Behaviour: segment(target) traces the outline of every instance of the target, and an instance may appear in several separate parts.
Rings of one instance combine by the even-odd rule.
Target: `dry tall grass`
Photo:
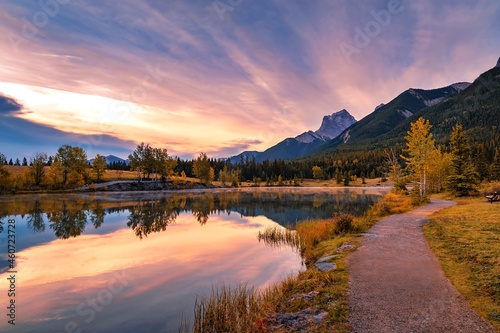
[[[293,230],[279,226],[274,226],[268,228],[262,232],[260,230],[257,237],[259,241],[263,241],[267,245],[273,247],[289,246],[296,250],[300,249],[300,241],[297,232]]]
[[[323,309],[329,313],[327,320],[319,326],[310,328],[310,332],[323,332],[328,331],[347,332],[351,329],[347,321],[349,311],[347,298],[348,276],[345,260],[347,253],[337,253],[337,267],[336,271],[323,272],[313,268],[299,273],[297,276],[287,278],[263,291],[259,291],[246,285],[234,287],[223,286],[214,289],[210,297],[201,297],[196,301],[194,332],[240,332],[244,333],[266,332],[266,320],[271,314],[279,312],[296,312],[308,307]],[[370,209],[364,217],[356,218],[348,214],[337,214],[330,219],[305,221],[297,224],[296,230],[280,227],[273,227],[259,233],[258,239],[272,246],[289,245],[296,248],[300,246],[301,253],[309,267],[320,257],[335,253],[339,246],[345,242],[357,243],[356,238],[359,233],[366,230],[382,217],[391,214],[404,212],[413,208],[411,198],[400,194],[390,193]],[[319,290],[319,294],[312,304],[293,296],[302,293],[306,293]],[[186,328],[183,332],[189,332]]]
[[[491,204],[484,198],[460,198],[459,204],[439,212],[431,216],[431,223],[425,225],[423,230],[431,248],[438,258],[446,275],[457,289],[467,300],[472,307],[492,324],[494,328],[500,332],[500,202],[495,202]]]
[[[266,305],[264,294],[258,292],[252,287],[241,285],[234,287],[223,285],[213,289],[210,297],[200,297],[196,300],[195,311],[195,316],[193,328],[193,332],[197,333],[210,332],[233,332],[250,333],[256,331],[256,324],[259,318],[263,316]]]

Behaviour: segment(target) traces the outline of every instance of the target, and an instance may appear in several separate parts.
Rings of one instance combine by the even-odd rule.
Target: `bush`
[[[352,223],[354,219],[354,216],[350,214],[344,213],[339,213],[334,215],[333,219],[334,227],[334,233],[338,234],[345,233],[349,232],[353,230],[353,226]]]
[[[489,183],[482,186],[481,188],[483,195],[490,195],[494,193],[495,192],[500,193],[500,182],[492,182],[494,183]]]

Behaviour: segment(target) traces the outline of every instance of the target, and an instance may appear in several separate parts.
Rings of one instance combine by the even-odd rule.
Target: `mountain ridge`
[[[229,158],[233,163],[237,163],[246,158],[255,158],[256,162],[261,162],[265,160],[291,159],[301,157],[313,151],[313,150],[339,135],[345,128],[346,128],[357,121],[347,110],[343,109],[328,115],[324,116],[320,127],[315,131],[310,130],[302,133],[294,137],[287,138],[261,152],[249,151],[245,151],[235,156]]]
[[[452,129],[458,124],[462,125],[472,142],[476,145],[478,150],[473,153],[478,155],[480,159],[491,162],[500,142],[500,120],[498,116],[500,109],[500,69],[498,65],[480,74],[472,83],[464,82],[455,83],[448,86],[427,91],[411,88],[407,90],[383,107],[377,107],[376,110],[348,128],[338,137],[320,147],[310,154],[302,158],[302,160],[318,161],[327,157],[332,158],[363,159],[369,154],[383,160],[387,148],[403,149],[405,143],[404,138],[410,129],[411,123],[422,117],[428,120],[432,126],[431,131],[438,144],[442,145],[446,149]],[[399,103],[402,97],[408,98],[420,106],[418,110],[414,112],[391,128],[384,128],[380,121],[382,109],[390,106],[398,112]],[[361,134],[368,132],[362,128],[367,127],[377,134],[365,137]],[[442,97],[445,91],[449,91],[446,97],[438,100],[439,89]],[[429,106],[421,107],[424,101]],[[425,97],[423,101],[418,95]]]
[[[106,155],[108,156],[103,156],[106,160],[106,165],[109,165],[113,163],[124,163],[128,165],[129,161],[121,158],[114,155]],[[94,158],[87,161],[90,163],[91,165],[95,159]]]
[[[366,145],[374,139],[389,132],[421,110],[444,102],[451,97],[461,92],[469,87],[471,83],[465,82],[459,82],[443,87],[429,90],[416,88],[410,88],[404,91],[386,104],[381,104],[376,107],[374,111],[347,128],[337,137],[317,148],[313,153],[319,153],[332,150],[342,145]]]

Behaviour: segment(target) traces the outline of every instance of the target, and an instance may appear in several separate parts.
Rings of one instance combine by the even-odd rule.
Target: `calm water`
[[[208,295],[213,285],[243,282],[259,287],[264,287],[303,268],[300,257],[291,248],[270,248],[257,241],[257,233],[274,224],[291,225],[308,218],[326,218],[339,211],[360,215],[380,197],[378,192],[313,189],[281,189],[277,190],[251,190],[151,194],[120,194],[97,196],[74,195],[58,196],[21,196],[0,198],[0,257],[0,332],[176,332],[181,314],[191,318],[196,295]],[[8,221],[15,225],[15,265],[12,269],[8,260]],[[8,323],[9,306],[13,300],[15,305],[15,327]]]

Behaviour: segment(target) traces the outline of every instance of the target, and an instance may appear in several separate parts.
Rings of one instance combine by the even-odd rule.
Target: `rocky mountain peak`
[[[357,121],[347,110],[343,109],[330,115],[324,116],[322,123],[319,129],[315,133],[326,139],[332,139],[336,137],[344,130],[351,125]]]
[[[451,85],[451,87],[455,89],[458,92],[460,92],[464,90],[472,84],[468,82],[459,82]]]
[[[497,62],[496,67],[500,67],[500,56]]]

